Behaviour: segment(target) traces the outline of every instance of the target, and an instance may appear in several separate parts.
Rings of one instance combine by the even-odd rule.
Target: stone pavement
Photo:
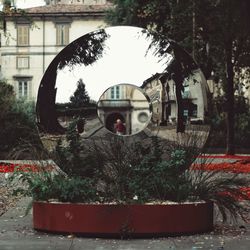
[[[46,250],[48,249],[55,250],[110,250],[114,249],[121,250],[141,250],[150,249],[161,250],[168,249],[193,250],[197,249],[210,250],[250,250],[250,225],[237,224],[234,229],[227,227],[224,228],[211,233],[199,235],[180,237],[159,238],[151,239],[132,239],[126,240],[93,238],[75,237],[71,235],[54,235],[35,231],[32,227],[32,211],[25,217],[23,216],[27,206],[30,202],[30,198],[22,198],[18,204],[3,215],[0,219],[0,250]]]

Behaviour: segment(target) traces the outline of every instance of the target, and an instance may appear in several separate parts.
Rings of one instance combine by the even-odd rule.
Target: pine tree
[[[86,104],[89,104],[90,98],[87,92],[84,84],[82,79],[79,79],[78,83],[77,81],[77,88],[74,93],[70,98],[70,100],[73,106],[78,108],[81,107],[86,106]]]

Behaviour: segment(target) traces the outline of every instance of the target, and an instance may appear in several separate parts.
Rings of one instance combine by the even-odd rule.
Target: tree
[[[3,30],[5,35],[7,36],[6,32],[7,30],[6,23],[6,19],[7,17],[11,17],[15,15],[18,15],[23,17],[29,21],[31,24],[32,22],[33,21],[29,18],[28,17],[23,9],[20,9],[16,7],[16,0],[3,0],[2,2],[3,8],[2,6],[2,10],[0,10],[0,30]]]
[[[77,88],[74,93],[73,96],[70,97],[70,100],[73,106],[78,108],[82,107],[90,102],[90,98],[85,88],[85,84],[84,84],[82,79],[78,79],[80,80],[77,83]]]
[[[33,148],[37,148],[41,145],[37,130],[35,123],[34,104],[30,102],[26,102],[22,100],[16,100],[14,92],[13,87],[2,80],[0,83],[0,143],[0,153],[4,153],[0,157],[6,157],[7,153],[14,152],[15,149],[20,146],[23,151],[27,150],[27,145],[31,144]],[[26,154],[27,157],[27,151]]]
[[[234,110],[235,106],[235,98],[234,96],[236,84],[239,84],[237,75],[241,75],[244,79],[245,75],[243,70],[247,67],[249,69],[250,62],[249,58],[250,54],[250,31],[249,26],[250,18],[248,14],[250,10],[250,2],[247,0],[236,1],[236,0],[222,0],[218,1],[213,1],[211,8],[214,14],[210,14],[207,19],[212,25],[208,31],[207,35],[212,48],[212,56],[215,62],[213,66],[217,71],[218,77],[223,80],[226,100],[225,107],[226,105],[226,118],[227,130],[226,143],[227,145],[226,154],[234,154],[235,150],[234,140],[235,122],[235,114]]]
[[[107,20],[110,24],[115,25],[121,24],[132,25],[150,29],[159,32],[165,36],[175,40],[192,54],[199,63],[206,77],[210,76],[213,69],[218,78],[223,81],[226,99],[227,127],[227,147],[226,151],[229,155],[234,153],[234,91],[238,74],[244,77],[243,69],[247,72],[250,59],[250,28],[249,30],[250,17],[248,13],[250,12],[250,1],[246,0],[205,0],[201,1],[195,0],[132,0],[125,1],[119,0],[113,0],[114,6],[116,6],[107,13]]]

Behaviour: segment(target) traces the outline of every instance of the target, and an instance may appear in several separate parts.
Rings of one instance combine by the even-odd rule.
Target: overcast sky
[[[77,85],[77,81],[81,78],[86,85],[86,89],[91,99],[98,101],[103,92],[113,85],[120,84],[131,84],[140,87],[144,81],[156,73],[162,73],[172,58],[172,56],[168,54],[160,63],[158,57],[154,55],[154,50],[147,51],[151,41],[151,40],[146,39],[139,28],[119,26],[121,27],[114,27],[106,28],[106,32],[110,36],[105,43],[106,48],[101,58],[89,66],[79,65],[74,66],[72,71],[66,66],[63,70],[59,70],[56,83],[57,91],[56,102],[61,103],[69,101],[70,97],[76,89]]]
[[[42,0],[16,0],[17,6],[19,8],[26,8],[38,6],[45,5],[45,2]]]
[[[16,7],[19,8],[27,8],[39,6],[45,5],[45,2],[42,0],[15,0],[16,2]],[[3,0],[0,0],[0,9],[2,9],[2,4]]]

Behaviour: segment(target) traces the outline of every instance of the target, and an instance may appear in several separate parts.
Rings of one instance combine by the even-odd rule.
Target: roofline
[[[106,14],[106,11],[96,11],[94,12],[88,11],[86,12],[78,12],[60,13],[57,12],[53,13],[25,13],[24,15],[20,14],[10,15],[12,16],[6,16],[6,20],[10,20],[15,21],[15,19],[20,19],[31,18],[34,20],[39,18],[43,18],[45,17],[49,18],[64,17],[95,17],[104,18]]]
[[[48,12],[45,10],[44,11],[42,10],[38,12],[32,12],[32,10],[35,11],[35,9],[42,7],[47,7],[45,6],[40,6],[31,8],[21,9],[20,8],[20,12],[14,13],[13,12],[8,15],[6,15],[6,18],[10,19],[11,18],[25,18],[25,16],[30,17],[54,17],[63,16],[72,17],[76,16],[80,17],[85,16],[96,16],[103,17],[105,16],[107,11],[113,7],[113,5],[112,5],[107,4],[102,6],[105,8],[95,10],[90,8],[86,10],[80,11],[74,11],[60,12],[56,11]],[[90,7],[93,5],[87,5]]]

